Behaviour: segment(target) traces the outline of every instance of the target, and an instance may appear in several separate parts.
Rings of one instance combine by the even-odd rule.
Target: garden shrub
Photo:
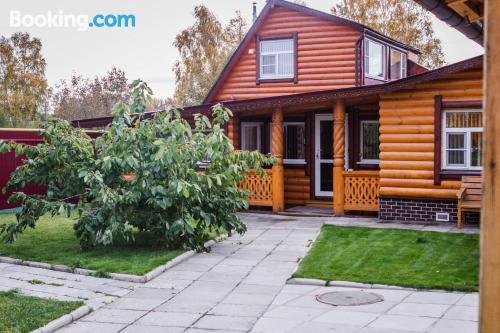
[[[165,112],[159,112],[146,119],[145,115],[135,112],[144,110],[147,100],[151,98],[151,90],[142,81],[136,81],[133,93],[133,103],[118,102],[112,110],[113,120],[98,138],[93,139],[80,129],[72,127],[68,122],[58,119],[48,121],[41,132],[44,142],[36,146],[0,142],[0,153],[14,149],[17,155],[25,155],[26,159],[13,173],[7,187],[11,189],[20,189],[29,183],[45,186],[48,191],[43,195],[28,195],[21,192],[14,193],[9,200],[22,204],[22,209],[17,215],[17,223],[2,226],[0,232],[4,233],[4,241],[13,242],[26,227],[34,228],[39,217],[45,214],[76,216],[75,232],[83,248],[99,245],[107,245],[117,241],[133,242],[135,229],[149,233],[155,241],[169,248],[187,248],[201,250],[208,237],[207,232],[243,233],[246,229],[235,213],[239,209],[248,208],[247,193],[236,185],[244,179],[246,172],[252,169],[262,172],[261,165],[274,163],[274,158],[255,152],[242,152],[234,150],[223,129],[232,115],[230,110],[220,105],[213,106],[211,119],[201,114],[196,114],[194,128],[182,117],[180,110],[173,109]]]

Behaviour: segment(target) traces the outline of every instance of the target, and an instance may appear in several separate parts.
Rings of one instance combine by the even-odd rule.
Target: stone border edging
[[[92,308],[87,305],[83,305],[76,309],[70,313],[62,316],[50,322],[44,326],[40,328],[34,330],[30,333],[51,333],[75,321],[88,314],[92,311]]]
[[[197,253],[195,250],[189,250],[169,261],[165,264],[157,267],[143,275],[137,275],[118,273],[106,273],[106,277],[116,280],[121,281],[137,283],[145,283],[155,278],[170,268],[176,265]],[[68,266],[60,264],[52,264],[40,262],[28,261],[20,259],[0,256],[0,263],[14,264],[63,272],[89,276],[95,275],[98,271],[82,268],[72,268]],[[207,241],[204,245],[205,247],[209,247],[227,238],[227,235],[222,235],[213,240]]]
[[[305,285],[314,286],[337,287],[357,288],[364,289],[388,289],[393,290],[416,291],[445,292],[450,293],[471,293],[469,292],[459,291],[439,289],[428,289],[405,287],[392,285],[374,284],[361,283],[348,281],[332,281],[317,279],[302,278],[298,278],[290,277],[286,282],[286,284],[291,285]]]

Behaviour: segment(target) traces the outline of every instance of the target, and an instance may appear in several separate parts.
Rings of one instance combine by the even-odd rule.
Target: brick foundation
[[[413,221],[436,222],[436,213],[450,213],[450,222],[455,223],[457,222],[457,202],[453,200],[435,200],[417,199],[395,198],[386,198],[384,197],[379,199],[379,217],[384,220],[403,221]],[[479,213],[475,212],[466,212],[463,217],[463,221],[467,223],[479,223]]]

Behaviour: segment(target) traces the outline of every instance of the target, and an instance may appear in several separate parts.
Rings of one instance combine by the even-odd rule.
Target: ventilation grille
[[[449,221],[449,213],[436,213],[436,221]]]

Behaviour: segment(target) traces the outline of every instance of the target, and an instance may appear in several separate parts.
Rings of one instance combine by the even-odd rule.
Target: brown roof
[[[232,101],[224,102],[223,105],[229,108],[236,113],[259,110],[263,110],[278,107],[285,107],[305,105],[312,105],[320,103],[328,103],[338,99],[346,99],[362,97],[375,96],[383,94],[411,88],[418,84],[434,80],[440,79],[448,75],[476,68],[482,68],[483,62],[483,56],[478,56],[466,60],[436,69],[402,79],[377,85],[363,86],[295,94],[284,95],[265,98]],[[94,127],[101,127],[106,125],[111,122],[112,117],[103,117],[99,118],[87,119],[73,121],[74,126],[85,128]],[[184,108],[183,114],[188,116],[198,113],[210,114],[210,110],[214,103],[203,104]],[[157,111],[144,114],[146,118],[151,117],[156,113],[161,111]]]
[[[438,18],[450,26],[459,31],[472,40],[483,46],[484,38],[483,24],[484,0],[455,1],[424,0],[413,0],[417,3],[433,14]]]
[[[279,6],[300,12],[323,19],[350,26],[358,30],[391,43],[404,49],[409,50],[415,53],[421,53],[418,49],[384,35],[369,27],[354,21],[297,4],[282,0],[268,0],[265,6],[254,23],[241,42],[224,67],[221,73],[212,86],[204,100],[203,103],[211,102],[218,89],[229,73],[245,49],[255,36],[256,33],[273,7]]]

